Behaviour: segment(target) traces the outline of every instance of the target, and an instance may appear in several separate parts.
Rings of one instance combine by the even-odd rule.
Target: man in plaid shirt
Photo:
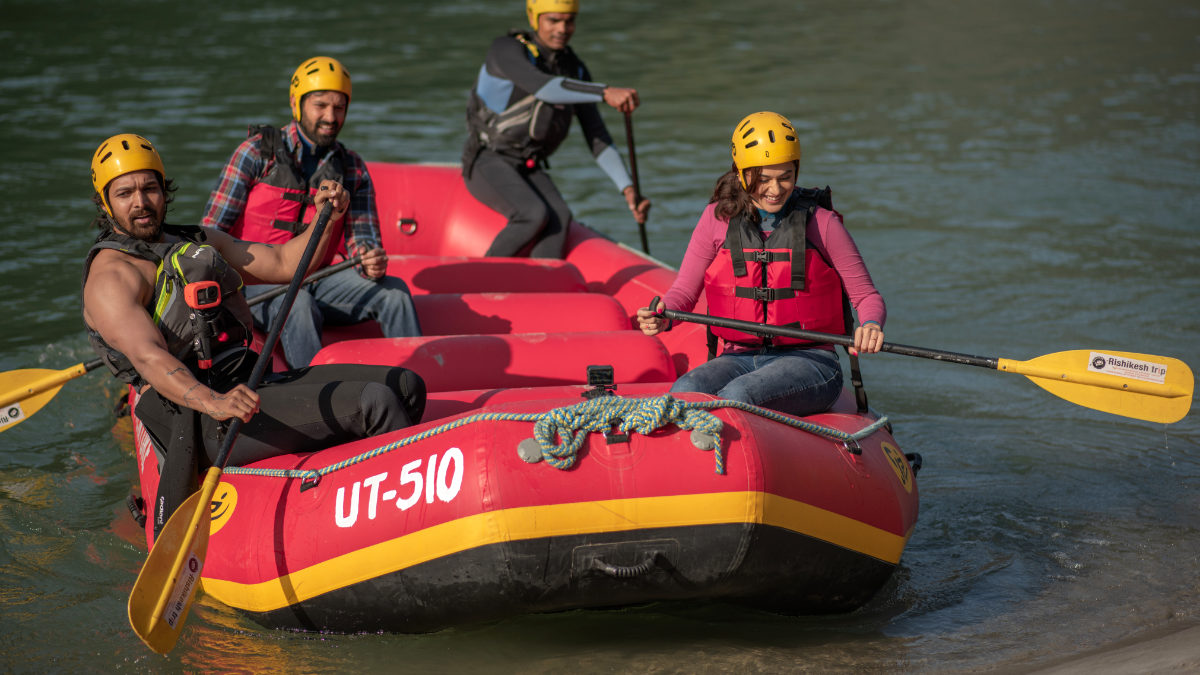
[[[292,367],[307,366],[322,346],[321,336],[323,324],[353,324],[370,318],[378,321],[385,337],[405,337],[421,335],[409,288],[401,278],[387,276],[387,257],[382,247],[373,185],[363,158],[335,140],[345,120],[351,93],[350,76],[339,61],[324,56],[304,61],[292,77],[289,96],[294,120],[281,129],[270,126],[251,127],[250,136],[235,149],[206,205],[202,225],[219,228],[245,240],[283,244],[303,230],[313,218],[312,194],[323,179],[341,183],[351,198],[347,215],[329,224],[334,237],[321,267],[337,259],[361,255],[360,267],[347,269],[307,285],[297,295],[280,338],[286,359]],[[256,321],[264,331],[282,308],[282,296],[253,306]],[[246,286],[247,299],[272,289],[267,285]]]

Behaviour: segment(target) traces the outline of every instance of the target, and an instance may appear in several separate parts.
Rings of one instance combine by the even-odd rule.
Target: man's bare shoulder
[[[106,288],[123,287],[140,290],[144,286],[152,286],[157,266],[154,262],[137,257],[115,249],[104,249],[96,253],[88,273],[84,289],[102,287]]]

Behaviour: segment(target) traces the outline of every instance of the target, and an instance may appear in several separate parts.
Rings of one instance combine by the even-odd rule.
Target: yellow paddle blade
[[[38,369],[24,369],[0,373],[0,431],[7,430],[36,413],[56,395],[66,381],[85,374],[87,370],[84,364],[78,364],[70,368],[62,370]]]
[[[1061,398],[1083,406],[1114,414],[1153,422],[1172,423],[1181,420],[1190,410],[1194,388],[1194,376],[1187,364],[1177,359],[1155,355],[1103,350],[1075,350],[1050,354],[1025,362],[1000,358],[996,369],[1028,376],[1037,385]]]
[[[211,518],[211,501],[222,470],[215,467],[209,470],[202,489],[189,497],[170,518],[160,533],[143,566],[129,597],[128,612],[131,625],[140,639],[156,653],[166,654],[174,647],[182,630],[199,584],[208,544]]]

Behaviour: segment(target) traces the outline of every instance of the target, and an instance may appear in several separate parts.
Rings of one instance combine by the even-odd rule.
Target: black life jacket
[[[572,104],[552,104],[538,99],[531,93],[515,87],[511,98],[517,98],[503,111],[498,113],[490,109],[477,94],[478,80],[470,93],[467,110],[468,144],[464,156],[464,164],[471,164],[479,150],[485,148],[506,156],[543,162],[560,146],[567,136],[574,112]],[[525,46],[528,59],[539,69],[549,74],[584,80],[586,75],[583,64],[569,47],[559,50],[539,50],[535,43],[533,34],[526,31],[511,31],[508,35]]]
[[[249,327],[229,309],[225,300],[242,289],[241,277],[212,246],[204,243],[206,236],[201,227],[163,224],[163,232],[179,237],[180,241],[150,243],[134,238],[110,228],[101,232],[86,258],[83,277],[85,283],[96,255],[103,249],[113,249],[157,264],[154,294],[146,309],[164,336],[168,351],[199,377],[201,367],[198,355],[199,340],[206,334],[218,336],[218,344],[214,346],[214,361],[246,350],[252,336]],[[93,348],[116,377],[138,388],[145,384],[126,355],[109,345],[97,331],[87,326],[88,337]],[[184,288],[189,282],[212,280],[220,285],[222,303],[213,311],[203,316],[189,307],[184,297]]]

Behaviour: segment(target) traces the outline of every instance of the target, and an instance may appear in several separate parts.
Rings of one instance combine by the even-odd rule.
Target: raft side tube
[[[575,266],[586,281],[589,292],[610,294],[622,305],[634,326],[637,309],[646,306],[653,297],[664,295],[662,289],[670,289],[677,273],[656,259],[608,238],[574,221],[569,231],[566,260]],[[703,363],[708,359],[706,326],[694,323],[676,322],[672,329],[657,335],[671,354],[677,375],[681,375]],[[708,312],[706,299],[702,294],[692,311],[703,314]]]
[[[532,417],[573,404],[575,400],[541,401],[529,399],[489,405],[490,419],[434,422],[337,447],[317,455],[303,454],[275,457],[255,464],[256,469],[320,469],[325,476],[305,489],[300,480],[231,475],[222,478],[241,494],[224,527],[213,533],[213,544],[252,547],[244,553],[205,567],[206,580],[222,579],[240,587],[241,607],[286,607],[289,592],[299,601],[341,587],[356,578],[391,573],[472,548],[510,541],[576,535],[615,536],[617,532],[736,523],[781,527],[893,565],[898,562],[912,524],[894,526],[885,514],[888,504],[868,484],[895,480],[891,472],[850,476],[837,443],[806,432],[793,432],[787,445],[778,445],[772,431],[781,422],[725,407],[711,411],[725,422],[721,434],[724,458],[719,471],[713,452],[695,444],[695,434],[669,423],[647,434],[633,431],[619,441],[598,433],[587,434],[576,455],[578,461],[569,471],[553,467],[548,456],[532,463],[519,447],[535,433]],[[273,548],[261,550],[256,542],[286,532]],[[733,567],[748,541],[726,551]],[[783,486],[768,473],[789,473],[794,481]],[[701,402],[712,399],[702,395],[686,396]],[[416,443],[397,445],[407,435]]]
[[[519,258],[471,258],[459,256],[417,255],[395,255],[389,251],[388,274],[405,280],[412,294],[492,292],[521,293],[544,292],[587,292],[587,284],[573,264],[562,260]]]
[[[367,162],[374,184],[388,189],[378,189],[376,197],[383,247],[392,254],[439,254],[469,256],[483,256],[490,244],[507,223],[506,218],[475,199],[466,188],[459,166],[442,166]]]
[[[591,365],[612,365],[615,384],[668,381],[674,379],[674,367],[666,350],[659,340],[631,330],[614,332],[540,333],[504,335],[466,335],[357,340],[326,346],[314,358],[311,365],[354,363],[407,367],[424,378],[428,392],[478,389],[583,384],[587,383],[587,367]]]
[[[564,402],[583,402],[584,396],[591,388],[585,385],[578,384],[530,388],[499,388],[429,392],[423,423],[444,418],[481,411],[493,406],[515,402],[533,402],[546,401],[548,406],[570,405]],[[645,398],[661,396],[667,393],[673,382],[666,381],[657,383],[625,383],[615,388],[615,395],[631,398]]]
[[[514,334],[521,333],[631,330],[630,321],[621,305],[610,296],[594,293],[496,293],[433,294],[413,296],[413,303],[417,312],[423,336]],[[322,333],[323,344],[328,345],[351,339],[378,338],[382,336],[378,322],[364,321],[356,324],[339,326],[326,324]]]

